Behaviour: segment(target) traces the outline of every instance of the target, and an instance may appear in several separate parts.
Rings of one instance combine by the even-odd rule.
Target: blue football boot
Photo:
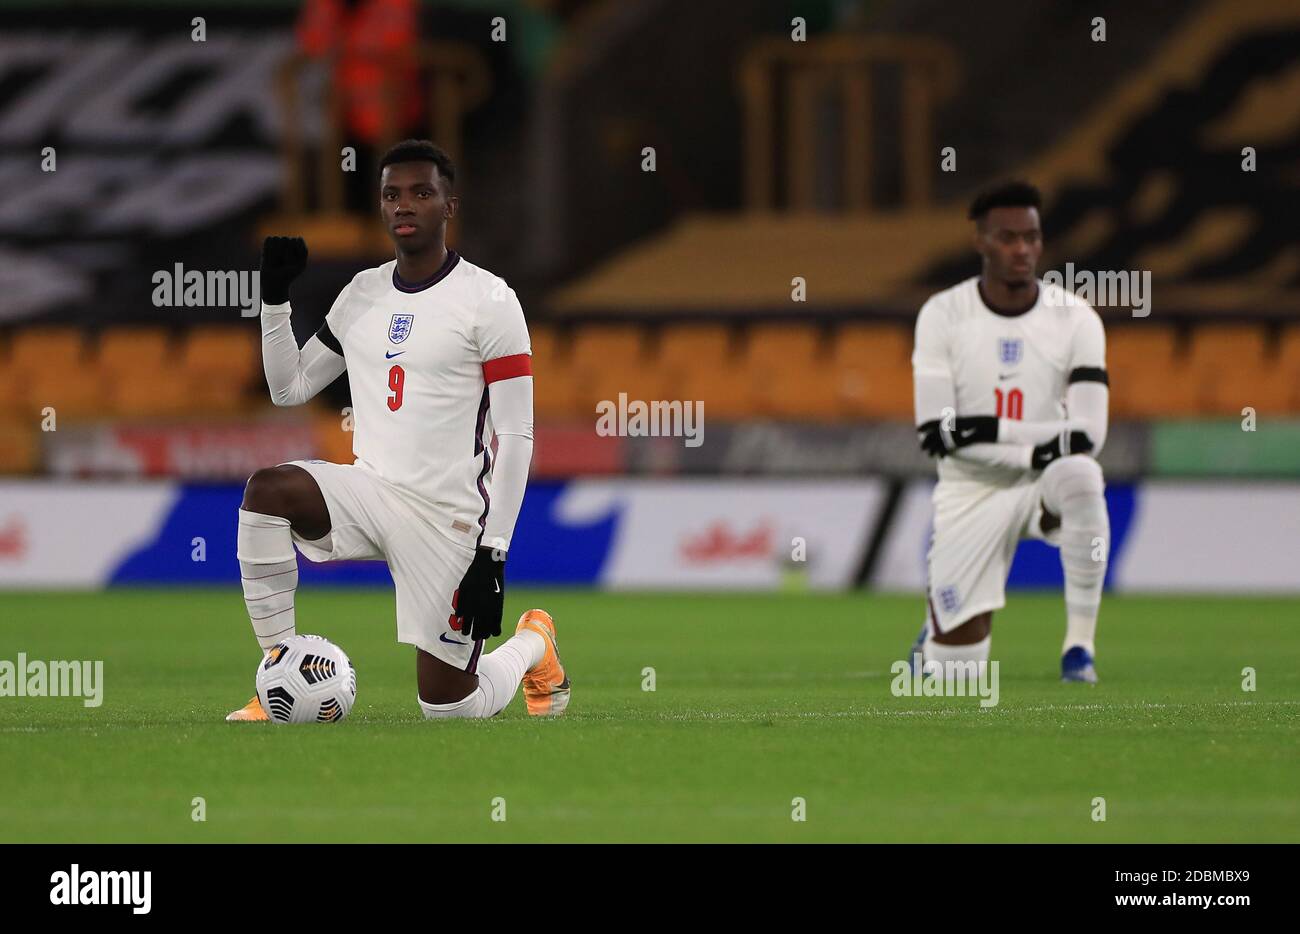
[[[1098,677],[1094,667],[1094,658],[1083,646],[1072,646],[1061,658],[1061,679],[1065,682],[1079,682],[1093,684],[1098,683]]]

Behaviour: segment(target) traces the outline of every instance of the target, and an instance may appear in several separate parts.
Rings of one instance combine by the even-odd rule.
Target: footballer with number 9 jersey
[[[975,245],[982,258],[982,273],[928,299],[917,318],[913,359],[916,423],[922,449],[939,460],[928,571],[926,620],[911,654],[930,662],[986,663],[990,654],[992,612],[1005,606],[1005,582],[1020,539],[1042,539],[1060,548],[1067,623],[1061,663],[1062,680],[1095,683],[1095,634],[1110,540],[1102,471],[1095,459],[1107,436],[1109,395],[1103,326],[1096,311],[1071,293],[1035,277],[1042,246],[1039,191],[1025,182],[1009,182],[982,193],[971,206]]]
[[[299,576],[294,546],[312,561],[386,560],[395,583],[397,640],[415,646],[418,702],[427,718],[491,717],[505,707],[521,684],[529,715],[558,715],[567,708],[571,686],[557,655],[554,621],[542,609],[524,612],[512,637],[486,655],[482,643],[501,632],[506,560],[525,489],[533,447],[533,394],[530,341],[520,303],[504,281],[445,247],[446,223],[456,215],[455,168],[446,154],[429,141],[408,140],[393,147],[380,161],[380,213],[395,247],[395,260],[357,274],[338,296],[318,332],[299,349],[290,325],[289,284],[305,269],[308,248],[301,238],[269,237],[263,246],[261,327],[265,374],[276,406],[302,405],[347,371],[352,392],[354,464],[298,461],[258,470],[249,479],[238,516],[237,549],[246,606],[263,653],[296,629],[294,598]],[[256,697],[227,720],[267,720]]]

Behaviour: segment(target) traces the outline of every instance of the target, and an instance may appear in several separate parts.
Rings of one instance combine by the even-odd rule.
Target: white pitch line
[[[974,712],[983,714],[994,713],[1012,714],[1026,712],[1111,710],[1109,711],[1197,708],[1292,706],[1300,705],[1300,700],[1248,701],[1197,703],[1082,704],[1040,705],[1021,707],[1002,704],[995,708],[984,709],[977,706],[978,696],[963,699],[971,702],[971,706],[896,710],[874,707],[858,711],[776,711],[769,713],[688,712],[678,713],[665,713],[643,719],[664,721],[733,722],[761,722],[767,720],[803,720],[917,716],[951,716]],[[622,719],[616,715],[598,719]],[[940,698],[948,701],[959,698]]]

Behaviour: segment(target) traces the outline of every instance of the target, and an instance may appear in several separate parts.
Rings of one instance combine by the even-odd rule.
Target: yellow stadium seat
[[[180,369],[187,379],[186,400],[189,411],[196,415],[231,414],[249,409],[254,401],[251,390],[261,370],[260,347],[260,331],[256,328],[233,326],[198,326],[187,333],[178,356]]]
[[[1294,412],[1300,397],[1300,329],[1294,326],[1284,330],[1275,355],[1268,354],[1268,332],[1264,326],[1238,325],[1204,325],[1196,331],[1192,340],[1191,361],[1201,381],[1204,407],[1208,414],[1241,417],[1245,407],[1253,408],[1257,414],[1279,415]]]
[[[890,364],[910,361],[912,336],[909,330],[894,324],[879,323],[875,324],[851,324],[840,327],[832,336],[832,358],[838,366],[851,366],[857,364]]]
[[[748,368],[729,361],[715,368],[691,370],[683,373],[675,395],[685,401],[703,401],[705,419],[733,420],[752,417],[755,413],[755,390],[751,373]]]
[[[115,377],[119,374],[136,372],[143,370],[163,369],[168,367],[167,355],[169,343],[167,331],[160,328],[121,327],[110,330],[101,335],[95,360],[100,369],[106,376]]]
[[[52,407],[59,424],[64,419],[78,420],[108,414],[108,406],[105,399],[105,384],[98,370],[79,365],[67,365],[59,367],[43,367],[31,370],[24,375],[25,393],[19,405],[19,410],[31,417],[41,418],[45,407]]]
[[[1110,413],[1112,418],[1192,417],[1201,413],[1201,397],[1198,384],[1182,358],[1175,358],[1174,362],[1160,367],[1145,363],[1141,365],[1124,364],[1108,365],[1110,381]]]
[[[556,329],[547,325],[529,325],[529,334],[534,370],[541,361],[554,366],[561,358],[561,349]]]
[[[1264,325],[1234,324],[1201,324],[1193,330],[1188,353],[1188,362],[1194,369],[1219,371],[1232,368],[1258,366],[1264,358],[1267,344]]]
[[[909,361],[895,359],[892,363],[881,361],[872,363],[857,360],[839,363],[834,369],[838,402],[842,413],[853,418],[898,420],[910,422],[914,419],[913,382],[911,367]]]
[[[0,362],[0,399],[4,399],[6,407],[13,409],[21,406],[25,400],[28,390],[29,374],[17,370]]]
[[[1176,334],[1170,326],[1150,324],[1131,324],[1107,330],[1107,368],[1129,366],[1163,368],[1173,360],[1176,347]]]
[[[856,323],[843,326],[833,335],[831,357],[835,378],[837,404],[844,415],[855,418],[900,420],[910,422],[913,418],[911,355],[912,335],[909,328],[894,323]]]
[[[725,324],[683,324],[667,326],[661,334],[654,365],[658,368],[666,399],[688,399],[692,384],[688,377],[690,373],[716,370],[732,367],[736,364],[730,330]]]
[[[658,346],[658,360],[670,369],[680,370],[718,365],[730,358],[733,352],[730,329],[723,324],[678,324],[666,326],[660,335]]]
[[[775,419],[819,421],[823,422],[837,420],[841,414],[837,391],[838,383],[836,370],[828,366],[796,367],[775,367],[758,374],[752,374],[757,414]]]
[[[195,413],[190,377],[176,368],[157,368],[127,373],[120,373],[105,381],[109,408],[112,414],[120,417],[145,419],[176,417]]]
[[[1291,369],[1300,368],[1300,324],[1292,324],[1283,329],[1278,348],[1277,361],[1285,369]]]
[[[1242,417],[1244,408],[1250,407],[1259,415],[1285,415],[1295,410],[1297,375],[1294,370],[1289,372],[1274,362],[1268,365],[1254,368],[1231,369],[1217,374],[1204,390],[1206,394],[1204,409],[1207,414]]]
[[[1174,329],[1165,325],[1138,323],[1107,329],[1107,367],[1109,375],[1111,416],[1120,418],[1129,417],[1142,418],[1166,415],[1174,416],[1195,414],[1198,407],[1195,385],[1189,380],[1183,358],[1176,356],[1177,341]]]
[[[18,474],[35,472],[40,462],[38,437],[40,429],[35,423],[16,418],[5,418],[0,421],[0,473]]]
[[[817,363],[821,346],[821,334],[816,327],[806,324],[759,324],[751,327],[748,333],[743,356],[749,366],[765,370],[788,366],[810,366]]]
[[[79,366],[84,360],[84,335],[80,329],[71,327],[46,327],[42,326],[22,329],[13,337],[7,365],[13,369],[25,371],[35,369],[59,371]]]
[[[243,389],[260,369],[260,330],[255,326],[199,326],[190,330],[184,340],[179,356],[179,366],[188,373],[220,380]]]
[[[531,364],[534,386],[534,404],[537,415],[541,417],[568,417],[575,406],[573,394],[575,387],[574,377],[563,355],[564,347],[555,329],[543,326],[529,329],[532,355]]]
[[[614,365],[588,370],[579,379],[579,400],[581,414],[595,416],[595,406],[599,402],[608,400],[617,406],[620,392],[626,394],[628,401],[637,400],[645,401],[668,400],[681,398],[670,375],[651,361],[633,367]]]
[[[554,331],[548,328],[531,331],[528,336],[533,350],[533,376],[537,376],[538,367],[553,369],[560,367],[564,362],[563,348]]]
[[[1272,363],[1266,359],[1266,335],[1263,325],[1237,324],[1203,324],[1196,327],[1192,334],[1187,360],[1190,377],[1196,384],[1201,412],[1208,414],[1234,414],[1250,403],[1241,400],[1240,393],[1254,394],[1264,392],[1262,374]]]
[[[1286,387],[1287,409],[1288,413],[1300,413],[1300,325],[1288,325],[1282,332],[1274,367],[1282,384]]]
[[[534,372],[534,403],[535,413],[538,418],[555,419],[571,419],[579,416],[579,386],[574,372],[565,366],[549,367],[543,366],[540,361],[535,361]]]
[[[253,397],[246,382],[240,383],[224,376],[186,371],[183,375],[185,388],[185,408],[189,414],[198,416],[232,414],[249,410],[258,405],[265,405],[270,398],[264,395]]]
[[[577,329],[571,342],[569,354],[569,364],[579,370],[614,364],[625,366],[637,365],[643,357],[644,329],[637,325],[588,325]]]
[[[596,404],[604,399],[617,403],[619,392],[627,393],[630,400],[659,394],[661,387],[656,379],[660,372],[657,368],[652,369],[645,353],[645,333],[639,325],[589,325],[578,329],[570,343],[568,360],[563,364],[568,385],[562,380],[548,390],[552,395],[548,403],[573,418],[596,419]]]

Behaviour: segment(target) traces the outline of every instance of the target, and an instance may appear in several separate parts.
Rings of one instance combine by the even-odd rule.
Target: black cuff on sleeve
[[[1104,368],[1098,367],[1079,367],[1072,370],[1069,375],[1068,382],[1071,384],[1079,382],[1098,382],[1108,386],[1109,385],[1108,374]]]
[[[329,327],[327,322],[322,322],[321,326],[317,332],[316,335],[324,345],[337,354],[343,357],[343,351],[340,343],[334,335]]]

